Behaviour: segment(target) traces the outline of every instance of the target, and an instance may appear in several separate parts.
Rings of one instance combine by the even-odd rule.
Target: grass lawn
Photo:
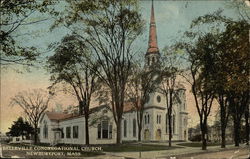
[[[202,143],[200,142],[186,142],[188,143],[184,143],[176,144],[180,146],[195,147],[201,147],[202,145]],[[207,146],[219,146],[222,144],[220,143],[207,143]]]
[[[165,145],[154,145],[144,144],[140,145],[136,144],[122,144],[120,145],[113,145],[103,146],[103,151],[112,152],[131,152],[148,151],[152,151],[163,150],[167,150],[172,149],[179,148],[181,147],[169,147]]]

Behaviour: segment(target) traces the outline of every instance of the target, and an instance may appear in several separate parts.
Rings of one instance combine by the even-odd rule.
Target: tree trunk
[[[239,126],[240,122],[235,118],[234,119],[234,138],[235,146],[239,146],[240,136],[240,124]]]
[[[171,124],[172,120],[171,121],[171,116],[172,115],[168,114],[169,122],[168,124],[169,128],[169,147],[171,147],[172,143],[171,145],[172,133],[172,128]]]
[[[34,144],[36,145],[38,143],[38,139],[37,128],[37,124],[35,124],[34,127]]]
[[[246,137],[245,136],[246,140],[246,144],[249,145],[249,137],[250,133],[249,130],[250,132],[249,123],[249,106],[246,107],[245,116],[245,124],[246,122],[245,126],[246,125],[245,129],[245,133]]]
[[[202,133],[202,150],[206,150],[207,149],[207,145],[206,134],[203,130]]]
[[[225,148],[226,146],[225,133],[226,130],[224,130],[226,129],[221,127],[221,140],[222,138],[221,143],[221,148]]]
[[[139,125],[138,126],[138,141],[141,141],[141,132],[142,128],[141,124]]]
[[[86,145],[89,145],[89,128],[88,117],[89,119],[88,115],[85,115],[85,135]]]
[[[118,117],[117,124],[116,122],[117,130],[117,135],[116,140],[116,144],[121,144],[121,120],[122,122],[121,117]]]
[[[138,127],[138,140],[140,143],[141,139],[141,127]]]
[[[207,148],[207,137],[206,139],[207,131],[207,123],[205,118],[203,123],[202,120],[200,125],[201,127],[201,131],[202,135],[201,133],[202,141],[202,150],[206,150]]]
[[[223,99],[221,99],[220,102],[220,106],[221,110],[220,108],[221,122],[221,148],[225,148],[226,146],[225,134],[226,128],[226,114],[225,107]]]

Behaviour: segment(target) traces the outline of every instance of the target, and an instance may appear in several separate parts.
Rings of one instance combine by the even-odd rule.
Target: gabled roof
[[[73,113],[69,114],[56,112],[45,112],[45,113],[50,120],[54,121],[58,121],[70,119],[78,117],[82,117],[85,115],[83,114],[84,115],[74,114]],[[97,107],[91,108],[90,109],[90,114],[101,110],[101,109],[106,108],[110,109],[110,107],[106,105],[102,105]]]
[[[45,114],[47,115],[50,120],[61,120],[75,116],[73,114],[69,114],[54,112],[46,112]]]

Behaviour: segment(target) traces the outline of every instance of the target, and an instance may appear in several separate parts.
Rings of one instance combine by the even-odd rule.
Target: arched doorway
[[[150,138],[150,133],[148,129],[145,129],[144,134],[144,140],[149,140]]]
[[[159,129],[157,129],[156,134],[156,140],[161,140],[161,130]]]

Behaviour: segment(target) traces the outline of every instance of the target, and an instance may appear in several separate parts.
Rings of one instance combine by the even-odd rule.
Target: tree
[[[235,145],[238,146],[240,138],[239,136],[240,128],[240,122],[243,114],[245,111],[246,133],[246,137],[249,141],[249,122],[248,124],[249,116],[249,111],[245,110],[249,102],[248,97],[249,99],[249,81],[245,79],[249,79],[249,46],[248,37],[244,35],[248,34],[249,23],[243,17],[243,20],[233,20],[221,15],[222,11],[218,11],[213,14],[209,14],[198,18],[193,21],[193,25],[207,24],[210,25],[216,23],[224,24],[225,30],[221,31],[218,35],[217,42],[217,51],[214,65],[216,68],[214,72],[215,76],[213,76],[213,84],[210,86],[213,87],[217,94],[220,106],[221,115],[222,147],[225,147],[225,133],[226,125],[228,117],[228,113],[230,110],[234,120],[235,141]]]
[[[117,129],[117,144],[121,144],[121,123],[122,119],[126,86],[131,69],[131,61],[135,52],[132,47],[136,38],[141,34],[142,28],[142,21],[141,16],[138,12],[138,1],[134,0],[121,1],[119,0],[113,0],[109,1],[105,0],[83,1],[73,0],[68,0],[70,11],[68,16],[59,19],[58,24],[65,24],[66,27],[70,28],[83,38],[93,51],[96,62],[100,67],[100,70],[95,72],[98,76],[106,85],[110,90],[111,94],[111,102],[112,110]],[[80,24],[84,24],[84,25],[79,28]]]
[[[166,99],[166,103],[167,113],[168,122],[166,126],[168,127],[169,137],[169,146],[171,146],[172,132],[172,119],[173,113],[172,115],[174,98],[176,96],[177,82],[177,77],[180,72],[180,67],[179,69],[180,63],[180,58],[181,56],[177,54],[177,50],[176,50],[173,45],[172,47],[165,47],[163,53],[164,51],[164,54],[162,58],[160,76],[160,81],[161,79],[160,85],[160,89],[163,93]]]
[[[1,55],[0,59],[1,65],[5,65],[18,64],[28,66],[32,65],[36,59],[39,54],[35,47],[25,47],[18,44],[17,38],[26,34],[18,35],[15,33],[24,26],[35,24],[44,21],[48,19],[46,18],[36,17],[32,17],[35,13],[40,12],[40,13],[51,12],[54,10],[50,9],[49,10],[49,6],[54,5],[57,1],[41,0],[43,1],[29,0],[1,0],[0,11],[1,17],[0,26],[1,30],[0,33]]]
[[[52,95],[50,95],[45,91],[41,89],[33,89],[35,90],[19,92],[20,93],[16,94],[12,99],[11,97],[11,101],[10,105],[17,106],[21,107],[28,118],[30,122],[34,128],[34,136],[35,144],[37,144],[38,140],[38,123],[42,115],[48,107],[50,101],[52,97]]]
[[[213,83],[212,79],[213,79],[215,69],[214,64],[214,55],[216,52],[216,41],[217,37],[210,33],[208,33],[203,36],[199,34],[194,33],[186,32],[186,34],[189,38],[194,39],[194,37],[198,36],[196,43],[190,42],[184,42],[180,44],[180,48],[184,48],[188,55],[189,55],[188,60],[190,64],[189,70],[190,72],[191,78],[186,78],[191,85],[191,90],[194,97],[195,103],[196,108],[200,119],[200,123],[202,142],[202,149],[206,151],[207,143],[208,128],[207,125],[208,117],[211,111],[212,104],[215,97],[215,92],[211,86]]]
[[[86,46],[84,42],[77,35],[73,34],[74,35],[68,35],[62,39],[61,43],[56,49],[54,55],[49,58],[48,62],[51,75],[51,80],[54,81],[54,87],[56,84],[63,83],[68,85],[72,88],[66,91],[69,92],[75,96],[79,103],[79,113],[80,115],[84,114],[85,120],[85,132],[86,145],[89,145],[89,116],[90,114],[89,109],[91,100],[93,93],[97,90],[100,85],[97,80],[98,80],[97,76],[94,71],[98,71],[98,66],[96,65],[93,67],[89,57],[91,54],[90,50]]]
[[[22,136],[22,139],[25,135],[26,139],[29,138],[29,135],[34,133],[34,130],[32,126],[26,121],[24,121],[22,117],[19,117],[16,122],[15,120],[12,125],[9,129],[10,131],[7,133],[11,136],[14,136],[19,137],[17,136]]]
[[[141,141],[141,133],[143,122],[143,116],[145,108],[145,104],[146,104],[150,94],[154,90],[155,90],[156,83],[153,79],[152,81],[154,75],[154,71],[146,71],[145,68],[136,62],[133,66],[131,75],[128,82],[126,91],[128,98],[129,96],[129,101],[131,101],[134,108],[135,108],[137,115],[138,135],[138,141]]]

